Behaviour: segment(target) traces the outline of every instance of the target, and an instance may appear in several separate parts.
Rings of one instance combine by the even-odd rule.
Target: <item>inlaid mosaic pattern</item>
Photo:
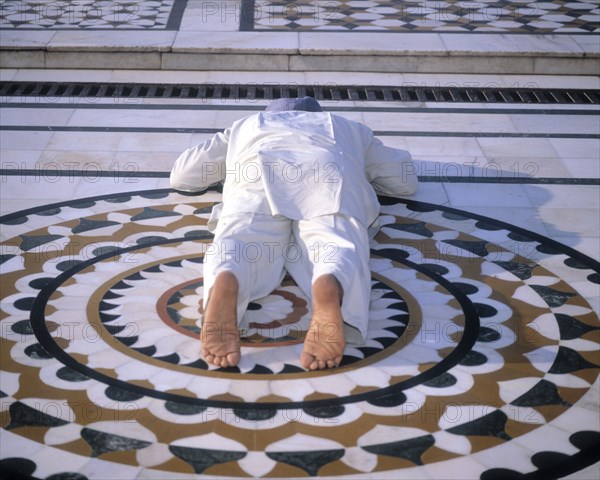
[[[517,2],[506,0],[476,1],[461,0],[431,1],[409,0],[405,1],[387,0],[343,0],[329,1],[325,0],[288,2],[279,1],[249,2],[248,8],[254,8],[253,28],[257,30],[334,31],[447,32],[524,33],[532,34],[565,33],[598,33],[600,26],[600,8],[597,0],[585,1],[558,0]]]
[[[269,296],[251,304],[243,325],[242,361],[236,368],[209,367],[199,356],[197,317],[202,293],[202,259],[211,238],[206,228],[211,206],[221,198],[217,191],[186,197],[167,189],[76,200],[2,216],[2,294],[0,398],[2,455],[0,467],[40,478],[193,478],[197,473],[231,478],[334,477],[440,478],[442,472],[469,472],[470,478],[520,478],[525,474],[575,470],[600,451],[599,415],[592,396],[598,390],[600,327],[598,315],[579,292],[597,291],[600,278],[598,262],[546,237],[491,219],[431,204],[382,198],[381,231],[372,243],[372,288],[370,329],[365,347],[347,348],[342,366],[332,371],[305,372],[298,362],[310,309],[298,288],[289,280]]]
[[[176,30],[179,26],[187,0],[166,0],[148,1],[136,0],[118,1],[80,0],[75,2],[67,1],[4,1],[0,3],[0,28],[35,29],[109,29]]]

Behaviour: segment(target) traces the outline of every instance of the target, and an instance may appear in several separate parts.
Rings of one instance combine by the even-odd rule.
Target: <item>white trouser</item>
[[[312,283],[319,277],[326,274],[333,274],[343,287],[342,313],[346,326],[346,339],[349,344],[362,344],[367,332],[371,282],[369,264],[369,240],[366,229],[354,218],[339,214],[316,217],[309,220],[294,221],[282,216],[243,213],[219,218],[213,243],[206,253],[204,261],[204,302],[205,306],[212,286],[217,275],[224,271],[233,272],[239,283],[238,307],[237,315],[240,322],[250,302],[266,296],[279,286],[287,270],[306,296],[310,300]]]

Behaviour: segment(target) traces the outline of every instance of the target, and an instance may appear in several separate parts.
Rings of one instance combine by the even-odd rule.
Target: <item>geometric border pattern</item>
[[[345,363],[339,369],[305,373],[296,362],[302,345],[292,342],[275,346],[245,346],[239,369],[220,369],[198,364],[198,342],[159,319],[160,295],[202,277],[202,254],[211,239],[205,227],[212,205],[221,199],[217,191],[187,197],[168,189],[75,200],[1,217],[5,238],[2,253],[2,377],[2,457],[0,467],[43,478],[58,474],[90,478],[105,478],[109,471],[121,476],[193,478],[194,474],[246,477],[334,476],[342,479],[351,475],[437,476],[452,471],[491,479],[580,468],[599,443],[597,409],[586,409],[586,399],[597,387],[600,320],[578,290],[594,291],[600,282],[598,261],[544,236],[492,219],[437,205],[381,197],[381,230],[372,243],[371,327],[366,346],[347,350]],[[182,314],[199,299],[190,294],[190,301],[177,297]],[[253,311],[268,310],[259,300]],[[503,460],[509,455],[513,460],[508,469]]]
[[[108,1],[86,0],[74,2],[56,2],[18,1],[3,2],[0,6],[0,29],[41,30],[178,30],[188,0],[169,0],[147,1],[138,0],[116,1]]]
[[[594,2],[565,0],[518,2],[504,0],[482,1],[447,0],[438,2],[413,0],[403,1],[385,0],[361,1],[343,0],[331,2],[314,2],[306,0],[292,3],[280,0],[265,2],[245,2],[245,16],[251,19],[253,10],[253,26],[248,22],[243,29],[267,31],[327,31],[382,32],[507,33],[542,34],[587,34],[600,32],[600,11]]]

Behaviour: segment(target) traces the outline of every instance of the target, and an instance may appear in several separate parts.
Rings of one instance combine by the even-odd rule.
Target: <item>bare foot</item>
[[[323,275],[314,282],[312,289],[312,298],[313,314],[310,326],[304,342],[304,347],[301,357],[301,363],[304,368],[311,370],[317,370],[336,367],[340,364],[345,347],[345,340],[341,310],[341,301],[343,293],[341,286],[333,275]]]
[[[206,361],[216,366],[223,367],[234,367],[240,362],[240,337],[237,322],[237,301],[239,285],[235,276],[229,272],[223,272],[218,275],[210,292],[209,301],[204,314],[200,336],[202,344],[202,354]]]

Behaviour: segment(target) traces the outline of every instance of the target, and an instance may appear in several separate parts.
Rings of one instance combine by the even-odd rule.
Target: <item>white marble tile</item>
[[[369,33],[367,42],[364,33],[354,34],[346,32],[342,33],[325,32],[321,33],[309,32],[300,32],[299,37],[300,54],[305,55],[398,55],[418,55],[430,53],[446,55],[446,48],[439,35],[435,33],[424,33],[417,35],[406,33],[395,33],[392,42],[388,33]]]
[[[522,133],[564,134],[586,134],[597,135],[600,130],[600,118],[597,116],[587,115],[583,116],[571,115],[542,115],[511,115],[511,119],[518,131]]]
[[[10,125],[17,126],[65,126],[68,122],[73,113],[74,109],[54,109],[48,103],[48,108],[37,108],[33,109],[19,108],[4,108],[0,109],[0,124],[4,126]]]
[[[550,55],[557,53],[563,54],[567,53],[574,56],[583,56],[583,52],[580,46],[572,39],[567,36],[549,35],[540,36],[511,34],[491,35],[477,35],[477,42],[473,41],[473,36],[467,32],[463,34],[449,34],[440,36],[451,56],[457,55],[475,55],[484,51],[489,54],[498,53],[505,55],[524,55],[533,54],[537,56]]]
[[[0,168],[9,170],[26,169],[35,168],[36,164],[42,155],[44,150],[17,150],[3,149],[1,152]]]
[[[532,204],[527,194],[522,185],[479,184],[466,189],[464,184],[455,184],[447,183],[444,186],[450,200],[451,205],[458,208],[474,206],[481,207],[516,207],[531,208]]]
[[[600,208],[600,187],[596,186],[551,185],[526,185],[524,188],[535,207],[571,208],[572,209],[581,208],[596,209]]]
[[[484,132],[516,133],[517,130],[508,115],[495,114],[491,115],[472,113],[458,113],[454,114],[429,112],[425,113],[407,112],[373,112],[365,112],[363,116],[367,124],[374,130],[397,130],[427,132],[452,132],[471,133],[475,131]]]
[[[263,32],[238,32],[234,35],[228,32],[207,32],[189,31],[187,32],[179,32],[173,44],[172,51],[178,53],[259,53],[263,55],[276,54],[294,54],[298,52],[298,34],[293,32],[278,33],[276,43],[270,34]]]
[[[120,132],[57,132],[50,134],[51,138],[47,145],[48,150],[85,151],[106,151],[117,150],[119,144],[122,140],[125,134]]]
[[[566,158],[570,158],[574,157],[598,160],[600,157],[600,142],[596,139],[571,139],[553,138],[548,140],[549,142],[560,157]]]
[[[10,81],[14,78],[18,71],[18,69],[15,69],[4,68],[0,69],[0,81]]]
[[[476,140],[487,158],[498,157],[555,157],[556,153],[550,140],[543,138],[480,138]]]
[[[176,32],[172,31],[147,31],[139,30],[133,31],[87,30],[85,31],[57,31],[47,44],[48,51],[126,51],[130,52],[153,51],[166,51],[170,49],[174,41]]]
[[[19,69],[12,80],[25,82],[46,81],[66,82],[67,81],[92,82],[101,82],[108,81],[111,76],[111,70],[93,69],[95,70],[86,70],[68,69],[70,70],[43,68],[41,69],[29,68],[27,69]]]
[[[139,132],[131,132],[120,135],[118,146],[114,149],[120,152],[134,151],[133,152],[153,151],[158,152],[175,152],[179,153],[188,148],[191,138],[191,134],[183,133],[162,133],[159,135],[151,133]]]
[[[40,30],[24,31],[5,29],[3,29],[0,41],[0,46],[4,49],[26,50],[30,50],[33,48],[43,48],[47,46],[57,32]]]
[[[122,68],[129,69],[161,69],[161,53],[152,51],[148,52],[138,52],[134,54],[123,51],[114,51],[110,52],[102,51],[60,51],[56,50],[46,52],[45,57],[45,67],[57,69],[109,69],[109,70]],[[30,65],[29,68],[33,67],[36,68],[35,65]]]
[[[480,139],[465,137],[405,137],[406,143],[409,150],[413,155],[425,158],[429,156],[446,156],[456,157],[462,155],[470,157],[484,157],[484,152],[480,146]]]
[[[588,158],[572,158],[568,157],[561,160],[565,167],[567,169],[571,176],[578,178],[600,178],[600,163],[596,157],[596,159]]]
[[[161,57],[161,66],[155,67],[151,65],[145,68],[157,68],[177,70],[215,71],[219,70],[226,71],[285,71],[289,70],[289,59],[288,55],[278,54],[264,55],[260,54],[244,53],[184,53],[174,52],[172,53],[164,53]]]
[[[54,134],[52,132],[44,131],[0,131],[0,144],[2,149],[27,150],[42,150],[46,148]]]

